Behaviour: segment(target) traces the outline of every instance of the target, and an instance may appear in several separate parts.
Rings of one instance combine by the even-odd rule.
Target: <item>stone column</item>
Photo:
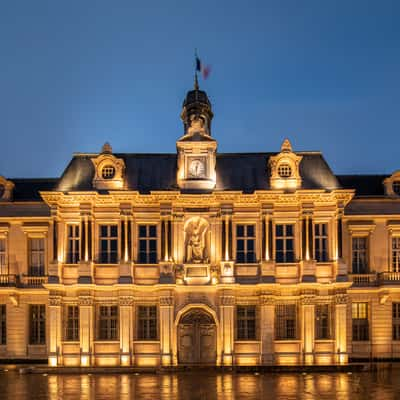
[[[133,338],[133,319],[132,321],[133,297],[131,296],[121,296],[119,299],[119,322],[120,344],[120,366],[128,366],[133,364],[133,357],[131,345]]]
[[[341,364],[347,364],[348,360],[347,341],[347,310],[348,296],[345,294],[337,294],[335,298],[335,339],[336,359],[336,363]]]
[[[260,329],[261,351],[261,361],[262,365],[270,365],[274,363],[274,338],[275,334],[274,330],[275,314],[275,310],[274,297],[269,295],[261,295]]]
[[[304,357],[303,360],[305,364],[313,364],[314,360],[314,351],[315,329],[315,313],[314,296],[304,296],[302,299],[302,322],[302,341],[303,353]]]
[[[55,367],[62,364],[60,357],[62,337],[62,329],[61,306],[61,296],[55,295],[50,295],[49,300],[49,308],[48,306],[49,318],[48,330],[49,336],[49,347],[48,360],[49,366]]]
[[[172,292],[165,292],[160,295],[160,335],[161,357],[161,366],[169,366],[173,364],[172,355],[172,338],[173,324],[174,298]]]
[[[79,296],[80,318],[80,336],[81,366],[89,366],[93,364],[93,360],[92,359],[94,355],[93,353],[94,327],[94,312],[93,297],[89,295]]]
[[[232,291],[228,290],[224,290],[220,297],[220,335],[222,342],[222,365],[233,365],[234,336],[234,312],[235,298]]]

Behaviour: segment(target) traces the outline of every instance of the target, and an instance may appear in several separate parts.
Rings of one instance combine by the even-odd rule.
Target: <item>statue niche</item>
[[[209,230],[209,224],[204,218],[198,217],[193,217],[186,222],[185,227],[185,247],[186,255],[185,259],[186,263],[209,263],[209,240],[208,236]]]

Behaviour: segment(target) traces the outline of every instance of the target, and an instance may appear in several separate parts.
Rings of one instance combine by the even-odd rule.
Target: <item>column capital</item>
[[[120,296],[119,299],[119,305],[122,306],[132,306],[134,304],[134,300],[133,296]]]
[[[346,305],[348,303],[349,297],[347,294],[336,294],[335,297],[335,304],[339,305],[343,304]]]
[[[49,298],[49,303],[48,303],[50,307],[57,307],[61,306],[62,300],[62,296],[58,295],[50,295]]]
[[[93,296],[83,295],[84,296],[79,296],[79,305],[82,306],[91,306],[95,303],[94,302]]]

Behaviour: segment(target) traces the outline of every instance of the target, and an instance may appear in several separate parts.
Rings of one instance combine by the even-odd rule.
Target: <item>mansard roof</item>
[[[270,173],[268,165],[268,158],[277,153],[217,153],[216,174],[217,178],[215,190],[238,190],[249,193],[259,190],[268,190]],[[177,174],[177,154],[136,154],[120,153],[113,155],[124,160],[126,168],[125,175],[126,189],[147,193],[151,191],[168,190],[179,190],[176,180]],[[298,153],[304,156],[299,168],[303,181],[302,189],[324,189],[328,190],[340,188],[339,183],[321,154],[317,152]],[[88,191],[93,190],[92,181],[95,171],[91,159],[98,155],[76,154],[73,158],[61,177],[56,189],[60,191]]]
[[[341,186],[345,189],[356,189],[356,196],[384,196],[385,194],[383,180],[389,176],[387,175],[336,175],[339,181]]]
[[[270,172],[268,159],[279,153],[273,152],[263,153],[217,153],[216,172],[217,179],[215,190],[236,191],[251,193],[257,190],[270,190],[269,182]],[[326,190],[341,189],[356,189],[356,197],[362,196],[385,196],[383,181],[389,175],[334,175],[329,166],[320,152],[296,152],[303,157],[300,166],[300,174],[302,178],[302,189],[322,189]],[[126,167],[125,175],[126,189],[147,193],[151,191],[174,191],[179,190],[176,179],[177,175],[177,155],[165,153],[159,154],[114,153],[115,156],[124,160]],[[11,179],[15,185],[13,201],[37,201],[41,199],[39,191],[90,191],[94,190],[92,183],[95,171],[92,159],[96,158],[98,154],[78,154],[74,155],[60,178],[20,179]]]

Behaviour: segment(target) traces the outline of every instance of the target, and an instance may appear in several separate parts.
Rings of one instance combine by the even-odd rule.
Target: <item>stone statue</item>
[[[186,225],[185,232],[186,263],[207,263],[208,261],[207,241],[208,225],[207,221],[204,219],[199,217],[195,217],[188,221]]]

